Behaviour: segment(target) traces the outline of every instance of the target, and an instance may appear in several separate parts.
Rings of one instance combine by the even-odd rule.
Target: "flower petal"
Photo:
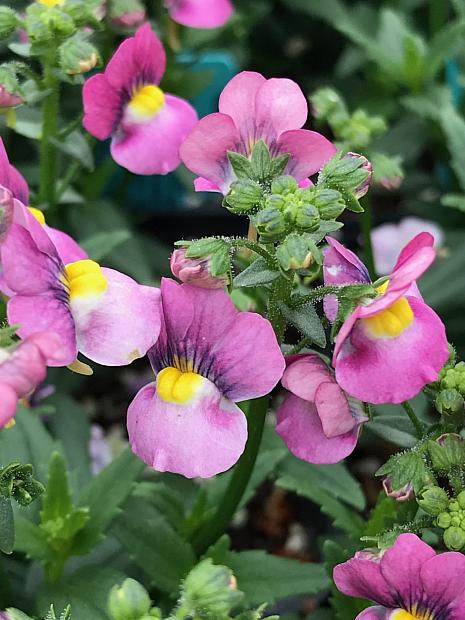
[[[15,416],[18,399],[18,397],[14,389],[10,385],[6,384],[0,382],[0,430]]]
[[[434,243],[433,236],[425,232],[418,235],[407,244],[400,254],[390,278],[388,287],[384,296],[389,296],[389,292],[407,291],[411,284],[423,274],[434,261],[436,253],[433,247]]]
[[[358,424],[352,415],[348,401],[343,391],[333,378],[333,381],[320,383],[315,395],[315,406],[322,425],[323,431],[327,438],[331,438],[339,436],[352,430]]]
[[[28,204],[29,200],[29,189],[27,183],[24,178],[15,167],[10,164],[8,156],[2,139],[0,137],[0,184],[11,192],[14,198],[21,200],[24,204]]]
[[[225,87],[220,95],[218,108],[220,113],[227,115],[233,120],[238,131],[242,133],[250,129],[254,123],[256,109],[255,104],[257,94],[260,88],[266,83],[266,79],[258,72],[247,71],[243,71],[232,78]]]
[[[314,402],[316,392],[320,384],[331,380],[332,376],[328,367],[320,357],[316,354],[301,354],[286,359],[287,363],[287,367],[283,375],[281,382],[285,388],[297,396],[310,402]]]
[[[392,612],[384,607],[378,606],[374,606],[366,609],[361,612],[357,616],[355,620],[389,620],[390,614]]]
[[[465,596],[463,584],[463,576],[465,573],[465,557],[462,553],[452,552],[440,553],[422,565],[420,573],[422,583],[425,594],[423,600],[430,610],[439,614],[446,608],[449,610],[454,609],[457,620],[461,617],[459,614],[461,611],[462,617],[465,612]]]
[[[74,262],[88,258],[87,254],[72,237],[60,230],[45,225],[45,231],[52,241],[61,259],[65,265]]]
[[[413,397],[428,383],[436,380],[440,370],[448,358],[448,348],[444,325],[435,312],[416,297],[408,297],[407,300],[413,312],[414,318],[412,322],[399,336],[390,338],[375,338],[367,332],[362,322],[357,320],[357,310],[342,327],[337,339],[337,345],[333,361],[336,371],[336,378],[340,386],[348,393],[361,400],[372,403],[400,403]]]
[[[215,113],[202,118],[197,124],[181,146],[180,151],[181,158],[186,167],[193,172],[218,186],[224,194],[228,193],[230,184],[235,177],[229,162],[227,155],[228,150],[237,151],[240,140],[236,127],[231,117],[221,113]]]
[[[126,365],[139,358],[144,356],[155,343],[160,332],[161,316],[160,289],[140,285],[131,278],[112,269],[102,268],[102,272],[108,283],[108,288],[102,295],[95,297],[76,297],[71,299],[70,304],[71,310],[76,326],[77,339],[79,351],[95,362],[109,366],[119,366]]]
[[[283,439],[292,453],[300,459],[316,464],[327,463],[325,464],[336,463],[352,453],[356,445],[359,432],[359,428],[329,439],[324,433],[315,405],[289,393],[277,412],[277,422],[276,431]]]
[[[306,123],[308,112],[308,106],[307,101],[300,87],[292,80],[285,78],[273,78],[267,80],[260,88],[257,93],[255,99],[255,121],[257,128],[267,128],[274,138],[289,130],[299,129]],[[315,132],[308,132],[311,134]]]
[[[243,412],[233,403],[224,398],[214,385],[208,379],[202,378],[201,393],[183,405],[164,401],[157,393],[154,382],[143,388],[137,395],[129,407],[127,421],[129,438],[133,451],[145,462],[158,471],[168,471],[181,474],[189,478],[198,477],[207,478],[227,470],[234,465],[244,450],[247,436],[247,423]]]
[[[199,177],[194,180],[194,187],[196,192],[204,191],[213,192],[221,192],[220,187],[214,183],[202,177]]]
[[[122,134],[114,135],[111,146],[111,152],[114,159],[117,163],[134,173],[146,175],[155,174],[166,174],[178,167],[181,162],[180,153],[180,147],[187,135],[191,132],[197,121],[197,114],[193,107],[186,101],[175,96],[166,94],[164,107],[148,122],[140,123],[125,121],[121,127]]]
[[[117,127],[122,115],[123,105],[123,101],[121,96],[117,89],[110,84],[104,73],[99,73],[86,80],[82,91],[84,111],[83,125],[88,132],[100,140],[104,140],[110,137]]]
[[[175,2],[173,8],[168,9],[173,20],[183,25],[194,28],[215,28],[223,25],[228,21],[233,11],[233,6],[230,0],[183,0],[180,2]]]
[[[280,135],[277,144],[277,148],[280,153],[286,153],[291,155],[285,174],[289,174],[295,177],[299,182],[319,171],[324,165],[336,152],[336,148],[332,143],[319,133],[312,131],[303,129],[288,130]]]

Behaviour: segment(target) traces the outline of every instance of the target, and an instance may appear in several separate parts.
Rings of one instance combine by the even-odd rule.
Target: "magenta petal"
[[[307,119],[308,111],[307,101],[300,87],[292,80],[285,78],[273,78],[267,80],[259,89],[255,98],[255,122],[257,127],[269,127],[273,135],[277,137],[283,132],[299,129],[304,125]],[[307,140],[307,148],[310,150],[318,146]],[[313,135],[324,138],[318,134],[308,131],[309,137]],[[284,139],[286,144],[290,144],[290,136]]]
[[[204,191],[213,192],[222,192],[218,185],[208,180],[201,177],[199,177],[194,180],[194,187],[196,192]]]
[[[352,415],[347,398],[337,383],[334,381],[321,383],[315,394],[315,406],[322,425],[323,431],[327,438],[332,438],[341,435],[350,431],[357,425],[356,421]]]
[[[235,177],[227,157],[227,150],[237,151],[239,143],[239,136],[235,125],[231,117],[221,113],[215,113],[202,118],[197,124],[181,146],[180,151],[181,158],[186,167],[193,172],[218,186],[224,194],[228,193],[230,184]]]
[[[334,238],[327,236],[326,241],[330,244],[328,248],[324,250],[324,262],[323,266],[324,274],[324,281],[325,285],[338,285],[354,283],[370,283],[371,280],[367,268],[357,256],[357,255],[347,248]]]
[[[131,278],[112,269],[103,268],[102,272],[108,283],[107,290],[95,299],[81,298],[72,298],[70,304],[72,314],[76,325],[77,339],[79,351],[95,362],[109,366],[119,366],[126,365],[143,356],[155,343],[160,332],[161,318],[160,289],[140,285]]]
[[[465,617],[465,594],[464,590],[463,577],[465,573],[465,555],[455,552],[447,552],[434,556],[422,565],[420,574],[425,594],[426,604],[430,601],[431,606],[434,604],[437,609],[443,606],[454,610],[455,616],[452,614],[452,620]]]
[[[233,6],[230,0],[175,0],[174,7],[169,9],[172,19],[177,22],[183,25],[194,28],[215,28],[221,26],[227,22],[232,14],[233,10]]]
[[[45,230],[56,248],[61,259],[65,265],[74,262],[88,258],[87,254],[78,244],[74,239],[64,232],[57,229],[45,226]]]
[[[152,30],[150,24],[146,23],[138,29],[134,37],[130,37],[122,42],[107,65],[105,72],[105,76],[109,84],[114,88],[119,90],[124,89],[130,94],[133,86],[139,82],[147,84],[159,84],[165,71],[166,63],[166,55],[161,41]]]
[[[14,202],[12,193],[6,188],[0,185],[0,243],[2,243],[6,237],[13,222],[14,214]]]
[[[7,306],[8,319],[10,324],[19,324],[18,334],[22,339],[41,332],[53,332],[60,340],[61,350],[58,357],[49,361],[50,366],[65,366],[70,364],[77,358],[77,349],[75,327],[73,319],[66,303],[56,298],[51,293],[31,296],[16,295],[9,300]]]
[[[255,112],[255,104],[256,96],[260,88],[266,83],[266,79],[259,73],[250,71],[243,71],[232,78],[225,87],[222,92],[219,99],[219,112],[232,118],[237,129],[246,133],[254,122]]]
[[[123,103],[121,96],[115,88],[109,84],[105,74],[100,73],[86,80],[82,91],[84,111],[83,125],[87,131],[100,140],[104,140],[110,137],[115,130],[121,118]]]
[[[352,453],[356,445],[358,436],[358,429],[329,439],[324,433],[315,405],[289,393],[277,412],[277,422],[276,431],[281,436],[292,453],[300,459],[316,464],[327,463],[325,464],[336,463]]]
[[[12,387],[6,384],[0,382],[0,430],[15,416],[18,399],[18,395]]]
[[[319,133],[312,131],[303,129],[288,130],[280,135],[276,146],[280,153],[286,153],[291,155],[291,158],[286,169],[286,174],[292,175],[299,181],[303,180],[319,171],[323,166],[336,152],[336,148],[332,143]]]
[[[337,587],[344,595],[372,600],[386,607],[395,608],[398,606],[398,600],[396,588],[391,586],[386,580],[382,572],[379,560],[372,558],[368,558],[366,553],[362,551],[357,553],[353,558],[335,567],[333,573],[333,578]]]
[[[344,390],[358,399],[372,403],[399,403],[414,397],[426,384],[436,380],[440,370],[448,358],[448,348],[444,325],[436,313],[419,299],[412,297],[407,297],[414,315],[413,321],[399,336],[392,338],[375,338],[369,334],[361,321],[357,320],[357,310],[346,322],[338,335],[334,361],[337,381]]]
[[[125,121],[121,127],[122,135],[117,134],[113,138],[111,146],[111,152],[114,159],[117,163],[134,173],[143,175],[160,174],[166,174],[178,167],[181,162],[180,155],[180,146],[197,122],[197,115],[193,107],[186,101],[175,96],[166,94],[164,107],[149,121],[145,123],[138,123]]]
[[[25,204],[29,204],[29,189],[27,183],[24,178],[15,167],[10,164],[6,150],[2,139],[0,137],[0,185],[6,188],[12,193],[14,198],[18,199]]]
[[[247,436],[247,423],[243,412],[233,403],[224,398],[210,381],[203,379],[201,393],[190,402],[181,405],[164,401],[158,396],[154,382],[147,386],[138,393],[129,408],[127,422],[129,438],[133,451],[145,462],[158,471],[168,471],[181,474],[189,478],[198,477],[207,478],[231,468],[243,452]]]
[[[389,284],[386,295],[391,291],[406,291],[413,281],[417,280],[428,268],[434,260],[436,255],[435,251],[433,247],[434,239],[429,233],[420,233],[403,249],[396,264],[389,280]]]
[[[397,605],[391,607],[409,607],[424,600],[423,586],[421,576],[422,565],[435,557],[436,553],[433,549],[414,534],[400,534],[393,546],[386,551],[380,561],[380,571],[393,593],[397,593]],[[375,601],[383,602],[372,596]],[[399,605],[400,600],[403,604]]]

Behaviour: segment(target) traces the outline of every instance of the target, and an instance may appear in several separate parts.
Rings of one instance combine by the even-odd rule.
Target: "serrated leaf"
[[[328,587],[329,581],[323,566],[318,564],[305,563],[271,555],[261,550],[255,551],[231,552],[226,559],[226,565],[231,568],[237,580],[237,587],[244,593],[246,604],[255,605],[265,601],[272,604],[276,599],[302,594],[313,594],[321,591]]]
[[[230,268],[230,252],[228,244],[224,243],[221,247],[216,250],[210,259],[210,269],[212,277],[219,277],[229,272]]]
[[[235,174],[238,179],[254,179],[254,170],[251,163],[248,158],[238,153],[232,151],[228,151],[228,158],[231,165]]]
[[[97,233],[86,239],[80,242],[80,246],[84,249],[91,258],[97,262],[108,256],[111,252],[118,248],[121,244],[127,241],[131,238],[131,231],[127,229],[117,229],[115,230]]]
[[[229,247],[225,240],[212,237],[208,238],[202,238],[191,242],[186,251],[186,256],[190,258],[202,258],[210,256],[219,250],[221,250],[224,246]]]
[[[253,287],[268,284],[280,277],[280,273],[277,269],[275,270],[270,269],[266,261],[263,257],[259,257],[238,275],[234,279],[233,283],[235,287]]]
[[[286,320],[296,327],[304,337],[309,338],[316,344],[322,348],[326,346],[326,334],[320,319],[312,303],[293,308],[284,304],[280,304],[281,311]]]
[[[0,551],[6,554],[11,554],[14,548],[15,536],[15,529],[13,512],[11,504],[11,500],[0,495]]]

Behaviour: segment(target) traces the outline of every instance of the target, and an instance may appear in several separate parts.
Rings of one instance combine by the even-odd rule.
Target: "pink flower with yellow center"
[[[173,20],[183,25],[194,28],[215,28],[224,25],[230,18],[234,10],[231,0],[165,0],[165,4]]]
[[[155,381],[140,390],[128,410],[127,426],[132,449],[143,461],[158,471],[169,471],[189,477],[210,477],[231,468],[243,452],[247,437],[247,422],[244,414],[236,403],[265,395],[270,392],[280,379],[284,369],[284,359],[270,323],[260,315],[250,312],[238,312],[228,295],[223,290],[210,290],[163,279],[161,285],[163,316],[160,338],[148,354],[155,374]]]
[[[420,233],[404,247],[390,276],[377,290],[378,296],[359,305],[345,320],[336,338],[333,359],[337,383],[349,394],[363,401],[374,403],[400,403],[413,397],[428,383],[436,380],[439,372],[449,356],[447,339],[443,323],[434,311],[424,302],[415,282],[435,259],[434,238],[429,233]],[[333,238],[327,237],[330,248],[325,251],[324,264],[324,284],[333,285],[370,282],[366,268],[356,255]],[[325,301],[325,310],[329,320],[334,320],[337,310],[337,302],[333,296],[328,296]]]
[[[197,115],[194,109],[187,101],[162,91],[159,84],[165,71],[166,59],[162,44],[149,25],[145,24],[139,28],[134,37],[127,38],[118,48],[109,62],[104,73],[100,73],[87,80],[83,89],[84,118],[83,123],[85,128],[98,139],[105,140],[111,137],[111,151],[113,159],[120,165],[137,174],[166,174],[174,170],[180,163],[179,149],[181,144],[197,122]]]
[[[18,401],[34,390],[45,378],[47,365],[55,364],[61,362],[61,346],[59,338],[53,334],[45,332],[39,332],[8,348],[0,348],[0,429],[6,425],[14,418]]]
[[[292,175],[300,182],[307,182],[308,177],[316,173],[336,152],[335,146],[320,134],[309,130],[301,129],[307,120],[308,108],[306,99],[299,86],[290,79],[266,79],[260,73],[244,71],[235,76],[225,87],[220,97],[218,113],[211,114],[201,119],[181,146],[182,161],[190,170],[199,176],[195,182],[196,191],[217,191],[227,194],[231,184],[236,178],[228,159],[228,151],[235,151],[249,157],[257,141],[263,140],[268,146],[272,155],[289,154],[290,158],[284,174]]]
[[[370,599],[378,604],[359,613],[355,620],[463,620],[465,616],[465,591],[463,585],[463,576],[465,572],[465,555],[455,552],[438,553],[414,534],[401,534],[392,547],[379,556],[363,551],[356,553],[354,557],[346,562],[335,567],[333,576],[337,587],[341,592],[349,596]]]

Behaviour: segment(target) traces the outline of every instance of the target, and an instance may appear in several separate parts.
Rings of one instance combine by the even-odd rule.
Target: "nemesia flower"
[[[435,312],[425,304],[415,282],[434,261],[433,237],[428,233],[420,233],[404,247],[388,280],[376,289],[378,296],[359,305],[346,319],[336,338],[333,359],[337,382],[346,392],[363,401],[374,403],[400,403],[413,397],[427,384],[437,379],[438,374],[449,356],[448,345],[444,325]],[[325,285],[339,285],[356,282],[370,283],[366,268],[356,255],[333,238],[326,237],[330,247],[325,251],[323,268]],[[324,307],[329,319],[334,320],[338,303],[330,297]]]
[[[270,323],[258,314],[237,311],[228,295],[223,290],[207,290],[185,284],[178,284],[166,277],[161,284],[163,322],[159,339],[148,354],[157,380],[139,391],[128,410],[127,426],[132,449],[141,459],[156,470],[178,473],[188,477],[209,477],[228,469],[237,461],[244,449],[247,436],[247,423],[244,412],[234,403],[262,396],[270,392],[280,379],[284,369],[284,359]]]
[[[194,109],[187,101],[162,91],[158,85],[165,71],[166,59],[162,43],[146,23],[136,32],[135,36],[127,39],[120,45],[109,62],[104,73],[100,73],[87,80],[83,89],[84,118],[83,123],[85,128],[98,139],[105,140],[111,137],[111,151],[113,159],[120,165],[137,174],[168,174],[180,164],[179,147],[196,123],[197,115]]]
[[[64,366],[76,361],[78,350],[94,362],[110,366],[126,365],[145,354],[157,339],[160,327],[160,293],[158,289],[139,285],[131,278],[112,269],[103,268],[97,263],[88,259],[80,260],[65,265],[50,240],[47,244],[39,245],[31,232],[21,225],[13,223],[1,248],[2,263],[6,285],[12,293],[7,305],[9,323],[21,325],[18,331],[20,337],[25,338],[39,331],[51,331],[59,336],[64,352],[62,363],[52,364]]]
[[[343,593],[349,596],[370,599],[378,604],[359,613],[355,620],[463,620],[465,616],[465,591],[463,585],[463,576],[465,572],[465,556],[457,552],[438,553],[415,535],[407,533],[399,536],[393,546],[380,556],[376,556],[367,551],[357,552],[353,558],[335,567],[333,575],[337,588]]]
[[[337,383],[332,372],[317,354],[299,354],[287,358],[287,365],[281,383],[289,392],[277,412],[277,422],[276,431],[283,439],[293,454],[299,458],[314,463],[336,463],[352,453],[356,445],[361,426],[367,419],[363,411],[362,404],[348,397]]]
[[[0,428],[4,427],[15,415],[17,402],[37,387],[45,379],[47,366],[61,361],[61,343],[55,334],[44,332],[38,332],[8,348],[0,348]]]
[[[224,25],[229,19],[234,11],[231,0],[165,0],[165,5],[169,12],[172,19],[180,24],[194,28],[215,28]]]
[[[393,269],[398,255],[401,250],[408,241],[421,232],[428,232],[434,237],[434,246],[437,248],[443,244],[444,238],[443,232],[439,226],[433,222],[414,217],[407,217],[396,223],[387,223],[374,228],[371,233],[375,265],[376,270],[379,275],[386,275]]]
[[[268,145],[271,155],[290,154],[290,159],[283,174],[293,175],[298,182],[306,182],[309,176],[317,172],[336,152],[335,146],[317,132],[301,129],[307,120],[308,110],[307,102],[299,86],[291,80],[282,78],[265,79],[260,73],[244,71],[238,74],[226,85],[220,97],[218,113],[211,114],[200,120],[181,147],[181,157],[184,164],[194,173],[200,175],[195,184],[196,191],[219,191],[226,195],[231,184],[236,178],[228,159],[227,151],[235,151],[249,157],[257,141],[261,139]]]
[[[222,289],[228,284],[229,280],[228,276],[218,277],[211,275],[210,262],[208,259],[194,259],[186,257],[186,250],[183,248],[173,250],[170,261],[171,270],[174,276],[178,278],[181,282],[191,284],[202,288],[213,289]]]

